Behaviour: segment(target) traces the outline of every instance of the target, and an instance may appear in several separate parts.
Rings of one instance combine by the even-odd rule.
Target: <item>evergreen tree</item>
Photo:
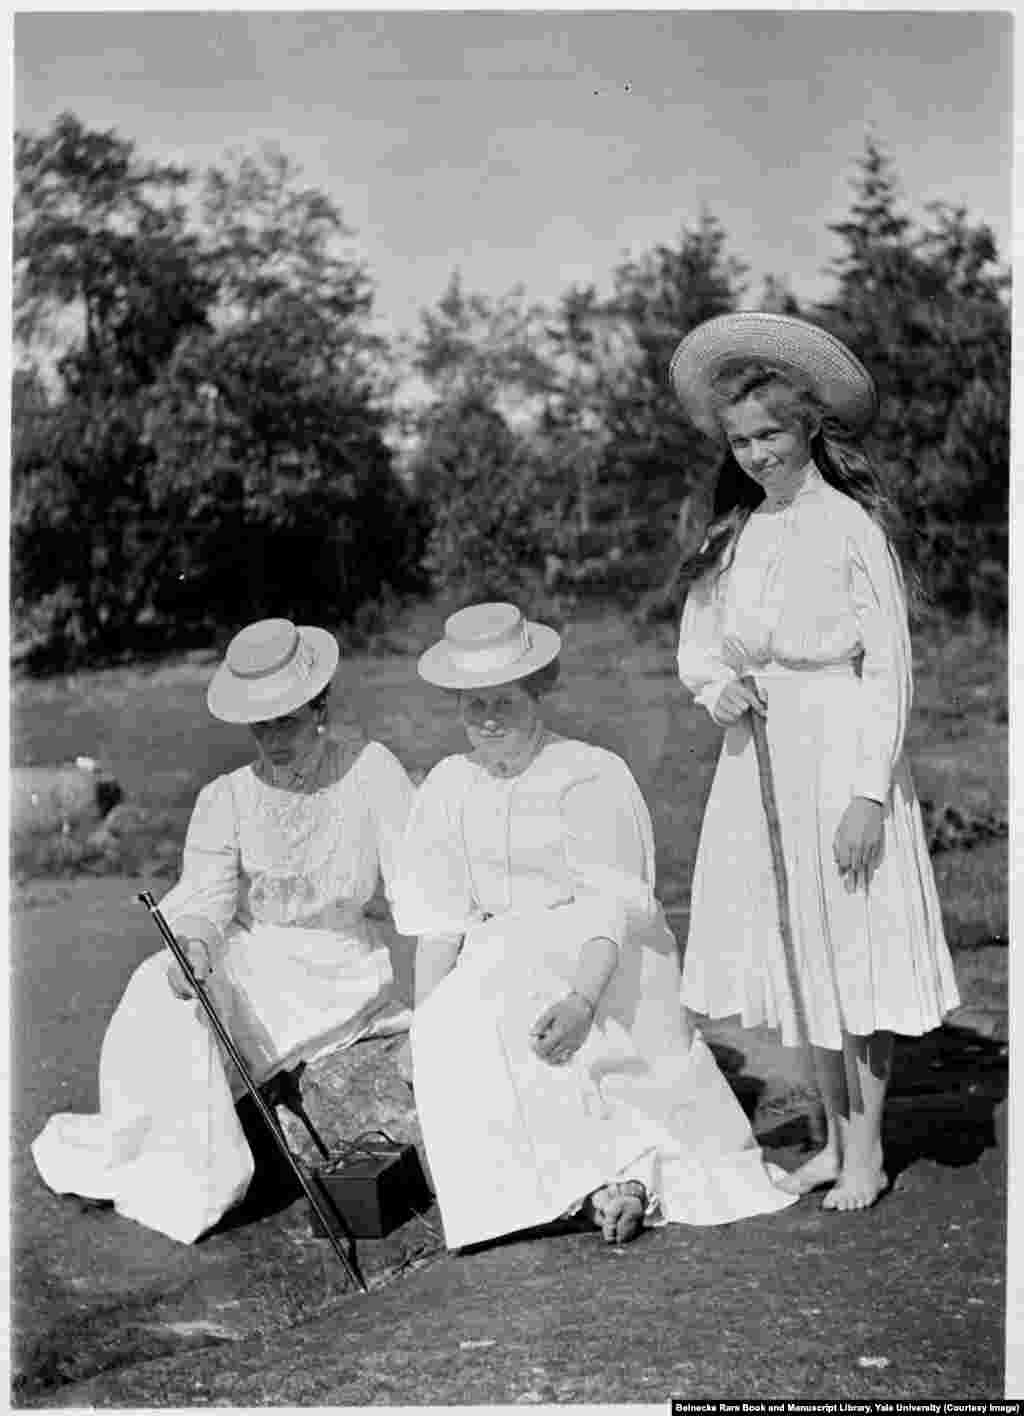
[[[414,420],[417,448],[411,467],[415,491],[431,522],[424,563],[435,587],[465,600],[490,596],[528,599],[542,572],[542,509],[537,501],[540,485],[531,432],[553,388],[554,377],[548,354],[541,310],[526,304],[516,288],[497,300],[466,291],[456,271],[435,308],[424,311],[413,357],[416,371],[429,393]]]
[[[609,313],[621,319],[639,356],[627,385],[615,390],[600,413],[609,435],[601,472],[602,483],[618,493],[619,534],[625,553],[638,561],[634,584],[663,587],[651,608],[656,613],[675,613],[672,588],[689,509],[695,500],[703,501],[720,454],[687,420],[667,378],[672,355],[680,339],[703,321],[736,309],[743,292],[744,265],[726,253],[726,232],[710,213],[705,212],[695,228],[683,229],[675,246],[659,245],[640,259],[626,262],[616,270]]]
[[[933,204],[927,225],[917,228],[902,210],[892,166],[874,138],[869,137],[859,166],[849,218],[831,227],[845,247],[835,266],[837,294],[818,311],[820,319],[855,350],[878,380],[882,408],[873,443],[891,492],[916,534],[915,567],[935,604],[958,614],[976,611],[990,617],[1005,615],[1008,517],[1010,329],[1007,274],[999,267],[995,239],[986,224],[971,224],[963,207]]]

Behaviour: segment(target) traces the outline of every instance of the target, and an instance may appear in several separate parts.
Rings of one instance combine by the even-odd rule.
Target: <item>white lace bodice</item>
[[[362,914],[381,877],[390,896],[398,850],[413,795],[413,788],[399,761],[382,745],[371,741],[350,762],[328,762],[322,787],[304,793],[267,784],[250,765],[216,779],[201,791],[189,825],[180,880],[161,903],[171,928],[182,930],[186,924],[201,937],[219,936],[230,922],[342,930]]]

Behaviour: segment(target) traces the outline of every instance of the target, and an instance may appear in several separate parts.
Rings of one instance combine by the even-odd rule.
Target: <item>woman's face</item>
[[[527,747],[535,731],[539,716],[538,702],[518,682],[494,687],[459,691],[459,705],[461,718],[471,744],[485,759],[497,761],[507,757],[513,757]]]
[[[750,396],[724,410],[721,420],[733,454],[743,471],[769,493],[787,488],[793,477],[811,460],[810,443],[811,432],[796,418],[783,418],[773,412],[758,398]]]
[[[262,759],[276,767],[291,766],[309,753],[318,739],[317,727],[320,720],[317,712],[307,703],[289,715],[250,724],[250,728],[256,740]]]

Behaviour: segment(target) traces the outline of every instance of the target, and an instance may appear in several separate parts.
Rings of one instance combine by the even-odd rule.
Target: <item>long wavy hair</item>
[[[858,503],[882,529],[913,609],[919,608],[923,598],[917,575],[912,569],[912,543],[908,526],[887,491],[866,450],[828,413],[810,388],[789,372],[759,361],[742,361],[723,367],[712,384],[712,407],[718,418],[722,443],[726,437],[721,419],[724,412],[748,397],[755,397],[783,427],[801,426],[809,436],[810,455],[826,482]],[[764,500],[764,491],[745,473],[726,444],[718,471],[708,528],[703,543],[679,568],[679,592],[683,599],[692,585],[708,576],[716,580],[732,561],[739,535],[753,510]]]

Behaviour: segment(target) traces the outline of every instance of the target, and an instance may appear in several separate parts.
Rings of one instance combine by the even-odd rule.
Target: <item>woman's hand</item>
[[[753,711],[762,716],[766,716],[766,704],[752,681],[734,680],[723,689],[715,703],[712,715],[715,722],[723,726],[728,726],[736,722],[748,711]]]
[[[589,1033],[594,1016],[593,1006],[581,994],[572,992],[546,1009],[536,1021],[530,1033],[531,1045],[537,1056],[552,1065],[560,1065],[569,1061],[582,1045]]]
[[[212,967],[208,951],[204,943],[198,939],[189,939],[178,935],[178,941],[184,952],[193,971],[200,983],[205,983],[212,971]],[[172,991],[177,998],[185,1000],[193,998],[195,994],[176,959],[172,959],[167,971],[168,981]]]
[[[871,873],[877,865],[882,854],[884,809],[880,803],[866,797],[855,797],[846,809],[835,835],[833,850],[836,864],[849,889],[855,889],[861,884],[867,886]]]

